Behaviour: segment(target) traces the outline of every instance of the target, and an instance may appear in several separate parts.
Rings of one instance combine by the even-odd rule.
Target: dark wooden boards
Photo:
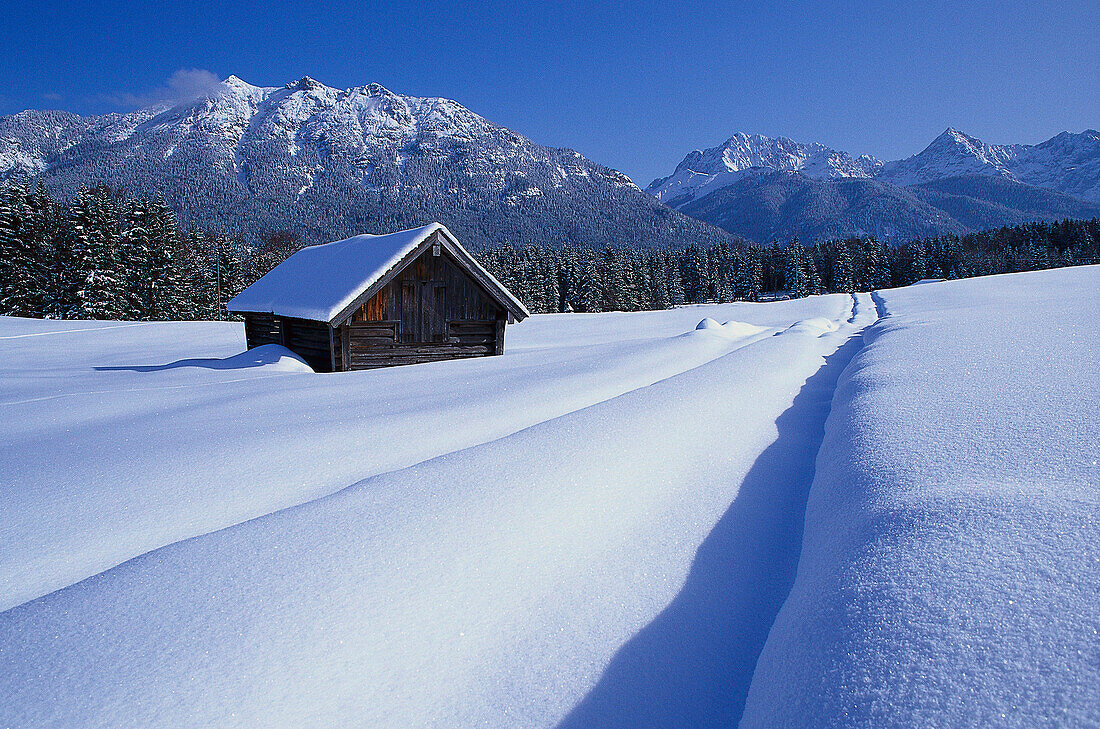
[[[402,341],[399,335],[403,322],[399,321],[355,322],[338,328],[341,339],[347,342],[346,362],[348,369],[363,369],[410,364],[458,358],[489,356],[500,353],[503,348],[497,337],[504,320],[494,321],[461,320],[446,322],[446,335],[443,341],[435,342]]]
[[[304,359],[314,370],[323,372],[332,370],[334,357],[330,345],[330,331],[327,323],[263,314],[245,314],[246,345],[249,349],[268,344],[279,344],[287,347]]]
[[[503,354],[504,327],[510,314],[444,246],[430,246],[391,277],[389,281],[339,325],[259,313],[245,315],[246,338],[249,348],[271,343],[282,344],[298,354],[317,371],[340,371]]]

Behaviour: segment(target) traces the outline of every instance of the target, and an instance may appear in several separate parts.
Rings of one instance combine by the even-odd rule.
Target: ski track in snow
[[[867,312],[871,301],[867,294],[852,294],[848,327],[838,330],[841,344],[825,357],[823,366],[807,379],[790,407],[777,419],[778,438],[761,453],[741,484],[737,496],[699,548],[684,585],[670,605],[619,650],[597,684],[556,729],[632,729],[721,725],[735,726],[740,719],[757,660],[771,627],[793,584],[800,555],[806,503],[838,380],[850,361],[864,345],[864,332],[878,317]],[[797,331],[799,323],[778,334]],[[837,330],[826,330],[819,337],[831,336]]]
[[[37,620],[81,614],[85,619],[107,626],[120,624],[105,613],[97,619],[81,609],[41,613],[40,606],[93,596],[102,587],[121,581],[130,585],[131,576],[140,575],[132,588],[142,592],[152,590],[144,599],[128,588],[126,604],[100,601],[95,611],[130,613],[129,604],[148,604],[154,612],[139,619],[146,625],[128,628],[126,642],[143,653],[126,653],[145,666],[145,633],[159,646],[158,652],[177,657],[167,663],[146,666],[154,672],[148,678],[173,695],[187,687],[176,683],[176,670],[187,670],[188,633],[225,625],[231,631],[240,617],[225,616],[216,620],[199,608],[190,620],[191,628],[165,623],[184,605],[196,606],[195,595],[237,594],[242,587],[247,592],[234,597],[231,610],[255,623],[248,632],[266,630],[258,626],[270,618],[282,622],[278,616],[262,617],[268,611],[261,605],[273,603],[245,586],[229,587],[239,579],[230,575],[240,568],[269,575],[282,586],[275,589],[307,590],[290,600],[308,613],[353,616],[364,610],[380,610],[371,626],[362,626],[359,638],[342,629],[332,634],[353,638],[347,646],[326,648],[348,658],[368,645],[384,651],[409,647],[383,636],[388,630],[413,631],[408,640],[438,640],[440,629],[462,619],[462,608],[482,579],[454,583],[443,575],[431,576],[433,558],[421,565],[419,557],[394,576],[399,582],[370,588],[366,594],[392,598],[397,609],[404,597],[419,591],[428,592],[419,608],[401,607],[396,614],[385,607],[385,602],[369,609],[352,594],[365,588],[355,581],[344,587],[328,567],[313,574],[337,555],[340,562],[353,553],[335,544],[329,558],[328,547],[310,546],[312,567],[292,566],[293,579],[286,583],[281,576],[298,558],[284,564],[283,548],[295,553],[304,543],[298,538],[277,537],[271,546],[255,550],[238,543],[211,563],[216,580],[226,566],[229,583],[216,590],[186,585],[206,568],[185,569],[189,576],[177,586],[161,581],[169,577],[157,564],[182,564],[245,535],[262,534],[292,524],[294,529],[320,530],[327,540],[354,538],[353,532],[369,527],[358,543],[369,550],[355,559],[374,559],[375,550],[399,549],[397,554],[377,557],[384,563],[401,563],[413,558],[399,551],[412,547],[389,531],[437,530],[436,519],[453,517],[470,510],[470,516],[461,520],[481,523],[484,508],[508,521],[508,514],[518,521],[502,535],[490,530],[480,539],[485,545],[447,546],[454,538],[447,533],[428,534],[415,550],[428,549],[473,562],[466,569],[484,570],[486,582],[478,599],[494,603],[494,613],[508,616],[503,606],[527,599],[546,612],[527,615],[536,623],[551,622],[544,627],[555,632],[558,619],[572,622],[571,629],[600,637],[571,660],[562,651],[573,652],[569,647],[533,646],[528,651],[523,644],[529,639],[515,631],[528,620],[498,624],[487,616],[468,624],[470,646],[454,655],[457,646],[438,646],[452,659],[470,662],[466,670],[436,675],[436,669],[410,662],[406,654],[343,671],[339,678],[318,674],[298,677],[311,687],[319,678],[326,689],[342,695],[362,695],[364,680],[399,703],[376,709],[402,725],[438,724],[438,720],[425,720],[424,703],[418,694],[409,706],[401,702],[409,690],[416,694],[431,685],[441,708],[428,707],[430,712],[445,710],[446,723],[455,726],[486,722],[486,716],[496,717],[488,723],[510,723],[508,702],[502,704],[498,696],[478,692],[464,683],[488,670],[487,686],[504,686],[529,670],[546,682],[545,694],[554,698],[519,724],[550,727],[578,701],[573,718],[593,709],[606,726],[637,725],[638,715],[621,711],[616,699],[616,664],[629,660],[635,640],[623,647],[622,640],[639,633],[688,638],[676,631],[669,633],[645,625],[662,625],[663,610],[675,612],[687,601],[688,624],[696,625],[696,617],[714,626],[694,639],[668,647],[657,641],[658,650],[644,662],[660,667],[670,677],[682,675],[685,662],[704,660],[713,655],[715,647],[730,647],[725,641],[712,642],[716,631],[730,629],[729,611],[713,602],[715,568],[720,573],[732,569],[724,563],[731,518],[753,544],[738,543],[732,575],[719,576],[719,586],[730,578],[746,589],[737,591],[749,601],[733,609],[753,628],[743,632],[744,645],[722,658],[733,679],[724,677],[726,670],[709,671],[698,677],[699,691],[675,695],[679,700],[649,707],[651,716],[668,718],[729,712],[733,720],[752,673],[752,662],[774,614],[789,588],[796,560],[801,507],[809,477],[812,477],[812,456],[819,438],[815,422],[824,421],[835,371],[843,367],[836,352],[850,346],[858,327],[846,324],[856,314],[855,300],[830,317],[803,317],[800,324],[772,328],[702,363],[685,368],[597,403],[572,409],[512,434],[486,441],[398,470],[383,472],[335,494],[325,495],[232,527],[154,550],[82,582],[3,614],[8,624],[22,636],[38,635]],[[54,722],[105,714],[134,701],[121,695],[138,686],[113,676],[108,684],[87,687],[75,698],[56,697],[63,711],[54,715]],[[584,510],[554,518],[552,526],[538,522],[548,503],[555,509],[583,509],[604,490],[631,494],[632,510],[616,515],[611,522],[595,518]],[[538,592],[550,586],[552,594],[563,590],[562,575],[553,576],[558,562],[552,557],[560,552],[568,565],[579,559],[592,566],[576,575],[582,581],[572,588],[586,595],[589,606],[570,616],[568,598],[557,604]],[[422,493],[429,497],[440,485],[469,479],[486,482],[504,478],[507,488],[483,503],[477,489],[461,485],[431,498],[444,500],[435,507],[432,500],[413,508],[387,502]],[[519,589],[512,571],[517,538],[532,542],[526,549],[545,550],[549,566],[533,563],[522,588],[531,594],[508,594],[509,584]],[[89,642],[88,635],[77,638],[77,643],[69,644],[70,627],[51,628],[57,647],[68,645],[79,654],[65,664],[79,672],[86,659],[99,655],[98,636]],[[656,543],[643,536],[653,529],[653,519],[678,523],[686,517],[690,525],[670,531],[671,543]],[[706,425],[716,417],[723,423],[735,417],[727,403],[735,404],[742,417],[757,426],[737,437],[735,431]],[[620,550],[635,556],[639,582],[623,581],[615,560],[605,561]],[[383,499],[365,510],[357,507],[347,514],[355,520],[342,526],[325,525],[329,515],[343,511],[341,505],[366,500]],[[303,651],[304,645],[263,663],[297,672],[284,662],[306,660],[313,649]],[[216,716],[220,706],[217,694],[198,700],[190,724],[205,711],[209,720]],[[269,679],[229,677],[218,693],[235,691],[237,678],[264,686]],[[37,657],[32,661],[48,660],[55,648],[33,648],[21,638],[16,645],[31,648]],[[469,502],[455,513],[438,511],[447,501]],[[700,602],[691,596],[703,572],[703,593],[712,596]],[[30,664],[9,672],[12,687],[23,678]],[[604,488],[592,489],[599,482],[601,463],[610,458]],[[542,452],[542,458],[528,464],[515,458],[521,453]],[[723,451],[730,450],[730,461],[715,474],[709,461],[724,464]],[[293,682],[284,687],[308,696],[313,690]],[[66,682],[38,686],[48,692],[65,691]],[[215,640],[216,655],[236,641]],[[36,706],[18,706],[25,718],[36,714]],[[749,468],[748,487],[738,491],[744,473],[738,469]],[[250,561],[239,565],[237,556],[225,564],[228,554],[242,554]],[[184,602],[154,607],[177,594]],[[794,399],[793,412],[775,418],[764,413],[783,413]],[[252,718],[260,722],[271,718],[264,708]],[[122,723],[141,722],[143,714],[133,714]],[[542,450],[547,438],[563,445]],[[588,699],[577,693],[577,687],[589,686]],[[826,377],[821,377],[820,357],[826,357]],[[693,484],[689,489],[671,488],[669,483]],[[730,498],[740,502],[730,518]],[[283,716],[283,723],[294,723],[294,712]],[[551,569],[549,586],[539,575]],[[713,332],[692,333],[689,337],[711,337]],[[343,600],[359,606],[349,614]],[[751,514],[764,517],[754,529]],[[654,688],[669,687],[675,682],[659,681]],[[326,712],[348,706],[337,701]],[[701,519],[699,503],[709,504]],[[349,532],[348,528],[363,520],[367,523]],[[369,676],[386,666],[386,675]],[[116,641],[119,638],[105,633],[103,640]],[[612,581],[601,588],[604,573]],[[687,428],[675,424],[684,417]],[[497,570],[505,570],[499,579],[493,576]],[[260,561],[277,562],[265,568]],[[206,654],[216,664],[221,658]],[[397,687],[409,681],[407,690]],[[485,560],[479,569],[471,566]]]
[[[1100,662],[1098,656],[1100,573],[1100,470],[1096,457],[1100,396],[1096,354],[1100,338],[1099,266],[1088,266],[951,281],[873,293],[880,320],[865,332],[866,344],[841,376],[806,507],[804,543],[794,587],[775,620],[755,670],[740,727],[820,726],[897,729],[919,726],[1100,727]]]

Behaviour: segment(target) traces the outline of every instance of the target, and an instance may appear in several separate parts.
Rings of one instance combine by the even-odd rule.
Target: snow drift
[[[742,727],[1100,726],[1100,468],[1097,464],[1100,387],[1097,354],[1100,337],[1100,269],[1090,267],[942,283],[882,292],[879,300],[890,315],[867,330],[868,343],[844,372],[834,401],[809,498],[804,545],[795,585],[772,630],[751,685]]]
[[[776,538],[786,547],[777,556],[754,546],[770,563],[762,573],[748,560],[720,583],[752,598],[720,624],[723,637],[743,634],[751,655],[734,663],[737,693],[746,692],[753,658],[793,577],[800,509],[829,400],[820,393],[804,406],[815,416],[784,425],[786,446],[762,469],[758,458],[777,438],[777,421],[830,354],[856,330],[852,327],[831,340],[805,335],[757,338],[731,351],[727,337],[716,340],[725,356],[495,440],[362,481],[338,493],[162,548],[0,614],[0,724],[43,726],[103,725],[110,726],[553,726],[587,695],[622,645],[665,609],[684,585],[700,546],[727,512],[755,467],[751,496],[771,513],[742,511],[735,519],[765,544]],[[688,716],[737,713],[721,691],[730,687],[722,672],[692,680],[705,687],[694,704],[665,707]],[[841,296],[799,305],[850,314]],[[700,345],[694,338],[665,340],[680,359]],[[470,374],[470,362],[456,368],[422,367],[424,376]],[[664,660],[664,675],[682,678],[683,660]],[[794,508],[777,508],[765,487],[792,503]],[[597,701],[597,714],[613,721],[619,716]],[[334,375],[316,379],[337,383],[356,378]]]

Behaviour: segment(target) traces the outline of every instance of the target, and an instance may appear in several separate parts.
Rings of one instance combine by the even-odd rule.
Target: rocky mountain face
[[[280,229],[298,233],[309,244],[366,232],[386,232],[440,220],[470,244],[542,242],[559,245],[619,243],[649,247],[735,240],[729,233],[670,209],[645,193],[620,172],[595,164],[572,150],[544,147],[489,121],[449,99],[402,96],[375,84],[340,91],[307,78],[279,87],[257,87],[231,76],[209,95],[181,104],[155,106],[126,114],[85,117],[54,111],[28,111],[0,118],[0,180],[42,181],[57,197],[69,198],[83,185],[105,184],[135,192],[161,193],[187,224],[242,233],[254,239]]]
[[[1100,133],[1090,129],[1078,134],[1065,132],[1037,145],[989,145],[950,127],[920,153],[909,158],[884,165],[877,178],[898,185],[913,185],[966,175],[982,175],[1053,190],[1100,204]]]
[[[796,236],[805,241],[853,235],[873,235],[899,241],[921,236],[954,233],[1041,220],[1100,216],[1100,133],[1090,130],[1077,134],[1066,132],[1038,145],[991,145],[949,128],[920,153],[904,160],[883,163],[869,157],[857,157],[822,146],[739,133],[718,147],[688,154],[671,176],[655,180],[647,189],[656,198],[681,211],[756,241],[785,240]]]
[[[718,147],[689,153],[671,175],[654,181],[646,190],[662,201],[675,207],[737,182],[753,171],[760,170],[799,172],[812,179],[865,178],[873,177],[883,164],[869,155],[855,158],[817,143],[802,144],[784,137],[772,138],[739,132]]]

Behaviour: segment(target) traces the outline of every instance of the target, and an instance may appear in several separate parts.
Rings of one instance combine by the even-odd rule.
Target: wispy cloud
[[[52,92],[47,92],[42,94],[42,98],[48,101],[55,101],[53,102],[61,101],[63,98],[60,93]]]
[[[191,68],[193,69],[181,69],[173,73],[164,84],[148,91],[136,94],[127,92],[104,96],[102,101],[126,108],[139,108],[161,103],[179,103],[200,97],[215,89],[220,82],[219,77],[211,71]]]

